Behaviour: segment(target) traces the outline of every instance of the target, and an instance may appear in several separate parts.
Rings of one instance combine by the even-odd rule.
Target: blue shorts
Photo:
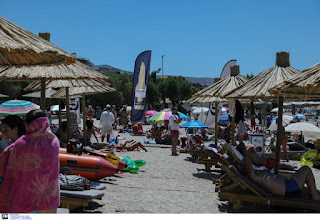
[[[300,188],[295,179],[291,178],[287,180],[286,179],[285,186],[285,196],[292,197],[294,197],[299,196],[300,192]]]

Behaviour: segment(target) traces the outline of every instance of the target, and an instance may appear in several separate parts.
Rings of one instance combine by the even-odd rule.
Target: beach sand
[[[105,194],[102,200],[94,200],[85,211],[89,213],[155,213],[206,213],[210,214],[217,213],[229,213],[233,210],[228,201],[220,201],[212,180],[220,177],[221,173],[212,166],[211,172],[204,171],[204,165],[198,164],[188,153],[182,153],[178,156],[171,156],[171,149],[169,144],[166,148],[160,148],[158,144],[152,147],[147,147],[149,152],[140,151],[128,152],[116,152],[116,156],[124,156],[129,157],[133,160],[141,159],[146,161],[146,166],[140,167],[140,171],[136,174],[125,172],[101,179],[100,182],[104,183],[108,186],[104,191]],[[288,213],[301,212],[301,210],[296,209],[276,208],[270,209],[263,205],[244,204],[239,212],[249,213],[253,212],[262,213]],[[154,140],[148,139],[144,136],[135,136],[121,133],[122,143],[127,140],[146,141],[154,142]],[[316,179],[317,188],[320,189],[320,170],[313,168],[312,169]],[[144,131],[150,130],[151,125],[143,125]],[[186,136],[184,129],[180,129],[180,136]],[[301,165],[299,161],[294,161],[295,164]],[[95,126],[99,125],[99,122],[95,120]],[[75,210],[75,212],[84,212],[81,210]],[[115,137],[118,132],[114,132]],[[95,142],[94,137],[91,141]],[[100,142],[100,135],[98,137]]]

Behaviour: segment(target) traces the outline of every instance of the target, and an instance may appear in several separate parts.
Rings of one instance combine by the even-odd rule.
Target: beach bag
[[[60,188],[62,190],[72,190],[77,191],[90,190],[90,181],[86,178],[81,176],[75,175],[71,175],[59,174],[59,178]]]

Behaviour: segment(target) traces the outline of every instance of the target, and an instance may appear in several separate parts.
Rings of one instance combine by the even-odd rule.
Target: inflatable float
[[[134,161],[128,157],[120,157],[120,160],[124,162],[125,162],[126,166],[125,169],[121,170],[122,171],[127,171],[131,173],[137,173],[139,171],[139,167],[143,166],[147,163],[143,160],[136,160]]]
[[[303,167],[304,166],[312,166],[319,156],[318,155],[318,151],[316,150],[310,150],[306,152],[301,156],[300,161]]]
[[[87,153],[84,153],[80,156],[86,156],[90,155],[90,154],[95,156],[99,156],[105,159],[109,162],[116,166],[119,170],[122,170],[126,168],[126,164],[122,161],[121,161],[119,157],[118,157],[113,154],[103,152],[95,151],[91,151],[89,154],[87,150]],[[67,149],[65,148],[60,148],[59,151],[59,153],[67,153]]]
[[[80,156],[76,154],[67,153],[66,151],[60,150],[64,148],[60,148],[59,156],[60,164],[61,168],[67,167],[67,168],[72,170],[72,174],[75,175],[79,175],[85,177],[90,180],[99,180],[107,176],[113,175],[119,171],[119,169],[115,166],[103,158],[99,156],[96,156],[84,154]]]

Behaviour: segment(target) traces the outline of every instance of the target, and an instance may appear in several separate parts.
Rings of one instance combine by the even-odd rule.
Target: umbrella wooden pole
[[[41,92],[40,103],[40,107],[43,111],[47,110],[45,108],[45,91],[46,89],[45,78],[41,78]]]
[[[83,143],[85,146],[87,136],[86,125],[86,116],[85,101],[85,95],[82,95],[82,107],[83,121],[83,125],[84,139],[84,143]]]
[[[232,147],[234,145],[235,137],[235,117],[232,117],[231,132],[231,141]]]
[[[60,126],[62,122],[61,109],[61,99],[59,99],[59,114],[58,112],[59,120],[59,126]]]
[[[277,137],[276,147],[275,164],[274,172],[277,176],[278,175],[279,169],[280,154],[281,150],[280,151],[281,143],[280,136],[280,132],[279,132],[282,125],[283,107],[283,97],[279,97],[278,117],[277,120],[278,120]]]
[[[218,145],[218,104],[216,101],[215,106],[215,144],[217,148]]]
[[[68,140],[69,140],[71,136],[70,125],[70,111],[69,96],[69,89],[67,86],[66,91],[66,106],[67,122],[67,132]]]

